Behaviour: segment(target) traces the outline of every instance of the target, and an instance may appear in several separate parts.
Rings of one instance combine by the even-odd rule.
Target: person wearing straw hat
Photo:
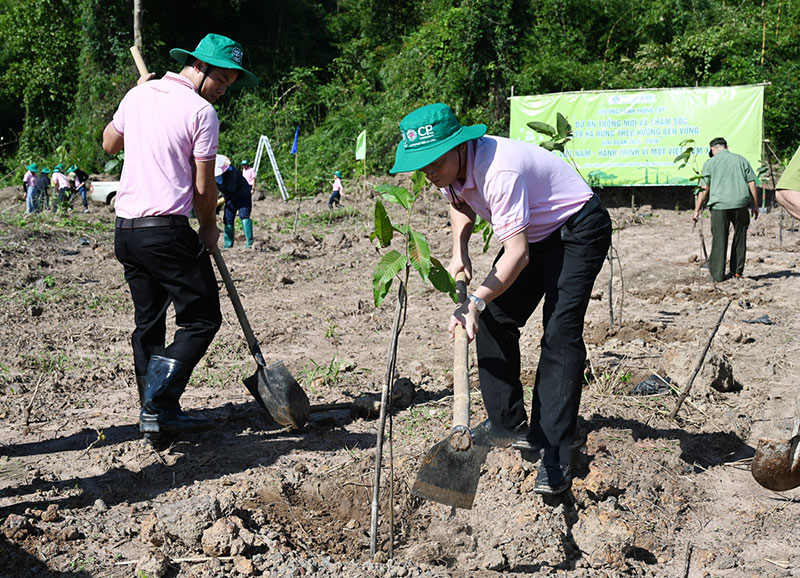
[[[216,223],[217,188],[213,175],[219,135],[219,120],[213,105],[231,89],[258,85],[258,78],[242,66],[244,55],[242,45],[224,36],[210,33],[201,40],[194,51],[175,48],[169,54],[182,65],[179,73],[167,72],[161,79],[151,80],[153,74],[139,78],[138,85],[127,92],[103,134],[103,149],[112,156],[125,148],[125,160],[115,204],[116,215],[115,255],[123,266],[134,306],[135,328],[132,335],[134,366],[141,408],[138,422],[147,442],[159,447],[169,436],[209,428],[212,422],[184,413],[178,402],[198,361],[203,357],[221,324],[219,291],[208,253],[217,247],[219,232]],[[166,314],[171,302],[179,328],[169,345],[165,344]],[[193,207],[199,223],[197,233],[188,223]]]
[[[541,460],[534,488],[540,494],[558,494],[571,486],[571,451],[580,443],[576,431],[586,355],[582,334],[585,314],[595,278],[600,271],[610,245],[612,227],[608,213],[583,178],[562,159],[534,144],[486,135],[486,125],[462,126],[449,106],[439,103],[421,107],[409,114],[399,123],[402,135],[390,173],[422,171],[448,201],[454,252],[447,268],[451,276],[463,270],[469,280],[473,276],[468,244],[477,215],[490,222],[503,246],[486,278],[450,316],[448,328],[452,334],[457,323],[463,325],[470,340],[476,337],[480,384],[489,420],[484,426],[496,441],[536,456],[541,451]],[[519,341],[520,331],[543,298],[543,335],[533,394],[530,427],[524,405]]]
[[[39,178],[40,178],[38,174],[39,170],[36,163],[32,163],[26,166],[26,172],[23,177],[23,190],[25,191],[26,207],[26,214],[30,214],[38,212],[37,199],[37,187]]]

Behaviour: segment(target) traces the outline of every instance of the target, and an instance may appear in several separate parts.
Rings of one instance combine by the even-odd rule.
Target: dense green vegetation
[[[576,90],[750,84],[767,81],[765,116],[766,136],[783,159],[792,155],[800,140],[793,122],[800,114],[800,2],[783,0],[679,0],[291,0],[176,0],[168,2],[144,0],[143,53],[151,71],[178,70],[167,54],[171,47],[193,48],[204,34],[214,31],[237,39],[245,46],[245,64],[261,78],[261,87],[231,94],[218,107],[222,124],[220,151],[236,159],[253,157],[260,133],[270,137],[289,188],[293,191],[294,163],[289,154],[296,125],[301,127],[299,150],[299,189],[306,192],[322,190],[330,172],[338,169],[352,179],[364,170],[354,158],[355,137],[365,127],[368,131],[367,172],[385,175],[391,165],[400,117],[417,106],[438,101],[450,103],[463,122],[484,122],[494,134],[508,134],[508,97],[513,89],[516,95]],[[100,147],[101,132],[123,94],[134,84],[137,75],[128,49],[134,36],[131,0],[0,0],[0,175],[20,176],[26,161],[76,163],[97,172],[108,159]]]

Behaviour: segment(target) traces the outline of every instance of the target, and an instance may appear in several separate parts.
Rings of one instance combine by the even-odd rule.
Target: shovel
[[[246,339],[250,351],[259,366],[254,374],[244,380],[245,386],[257,401],[272,417],[280,425],[294,429],[300,429],[307,423],[310,410],[309,399],[298,383],[282,362],[266,365],[258,343],[244,311],[237,291],[219,249],[215,248],[212,254],[223,280]]]
[[[765,488],[775,491],[786,491],[800,486],[800,395],[798,395],[796,401],[795,419],[792,436],[789,440],[760,438],[751,466],[751,473],[756,481]]]
[[[455,329],[454,348],[454,393],[453,426],[449,435],[444,439],[436,444],[427,452],[412,489],[414,495],[457,508],[471,509],[479,480],[481,467],[489,448],[474,444],[469,427],[468,341],[463,327],[459,325]],[[462,271],[455,277],[459,303],[463,303],[466,298],[466,277]]]

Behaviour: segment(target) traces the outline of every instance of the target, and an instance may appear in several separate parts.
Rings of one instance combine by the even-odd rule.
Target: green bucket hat
[[[449,106],[441,102],[420,107],[406,116],[400,123],[402,140],[397,146],[394,166],[390,169],[389,173],[410,172],[423,168],[463,142],[479,138],[485,134],[487,129],[486,125],[480,124],[469,126],[462,126]]]
[[[54,167],[53,172],[62,172],[64,168],[64,165],[60,163]]]
[[[39,172],[43,173],[44,174],[48,174],[51,172],[49,168],[45,167],[43,167]]]
[[[230,88],[235,89],[253,86],[257,86],[259,82],[256,76],[242,67],[243,53],[242,45],[225,36],[214,34],[208,34],[200,42],[194,52],[191,52],[177,48],[170,50],[171,57],[180,63],[185,65],[189,56],[193,57],[216,67],[236,70],[242,72]]]
[[[336,171],[332,174],[334,174],[334,176],[341,178],[342,176],[341,172],[340,171]]]
[[[75,172],[78,168],[78,166],[74,164],[72,164],[67,170],[68,174],[69,173]]]
[[[249,160],[242,160],[241,163],[241,165],[250,165]]]
[[[38,168],[36,163],[32,163],[28,165],[26,165],[26,170],[33,172],[38,172],[39,169]]]

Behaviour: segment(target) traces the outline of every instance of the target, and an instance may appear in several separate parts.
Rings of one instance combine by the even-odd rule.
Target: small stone
[[[47,510],[43,513],[41,517],[42,521],[47,522],[56,522],[59,518],[59,512],[58,514],[59,506],[56,504],[52,504],[47,507]]]
[[[97,512],[105,512],[109,509],[105,502],[101,499],[96,499],[93,505],[93,510]]]
[[[250,576],[255,575],[255,570],[254,566],[253,561],[249,559],[242,556],[234,556],[233,561],[235,571],[243,575]]]
[[[153,549],[148,551],[144,557],[136,564],[134,576],[146,576],[149,578],[163,578],[169,569],[167,557],[159,549]]]

